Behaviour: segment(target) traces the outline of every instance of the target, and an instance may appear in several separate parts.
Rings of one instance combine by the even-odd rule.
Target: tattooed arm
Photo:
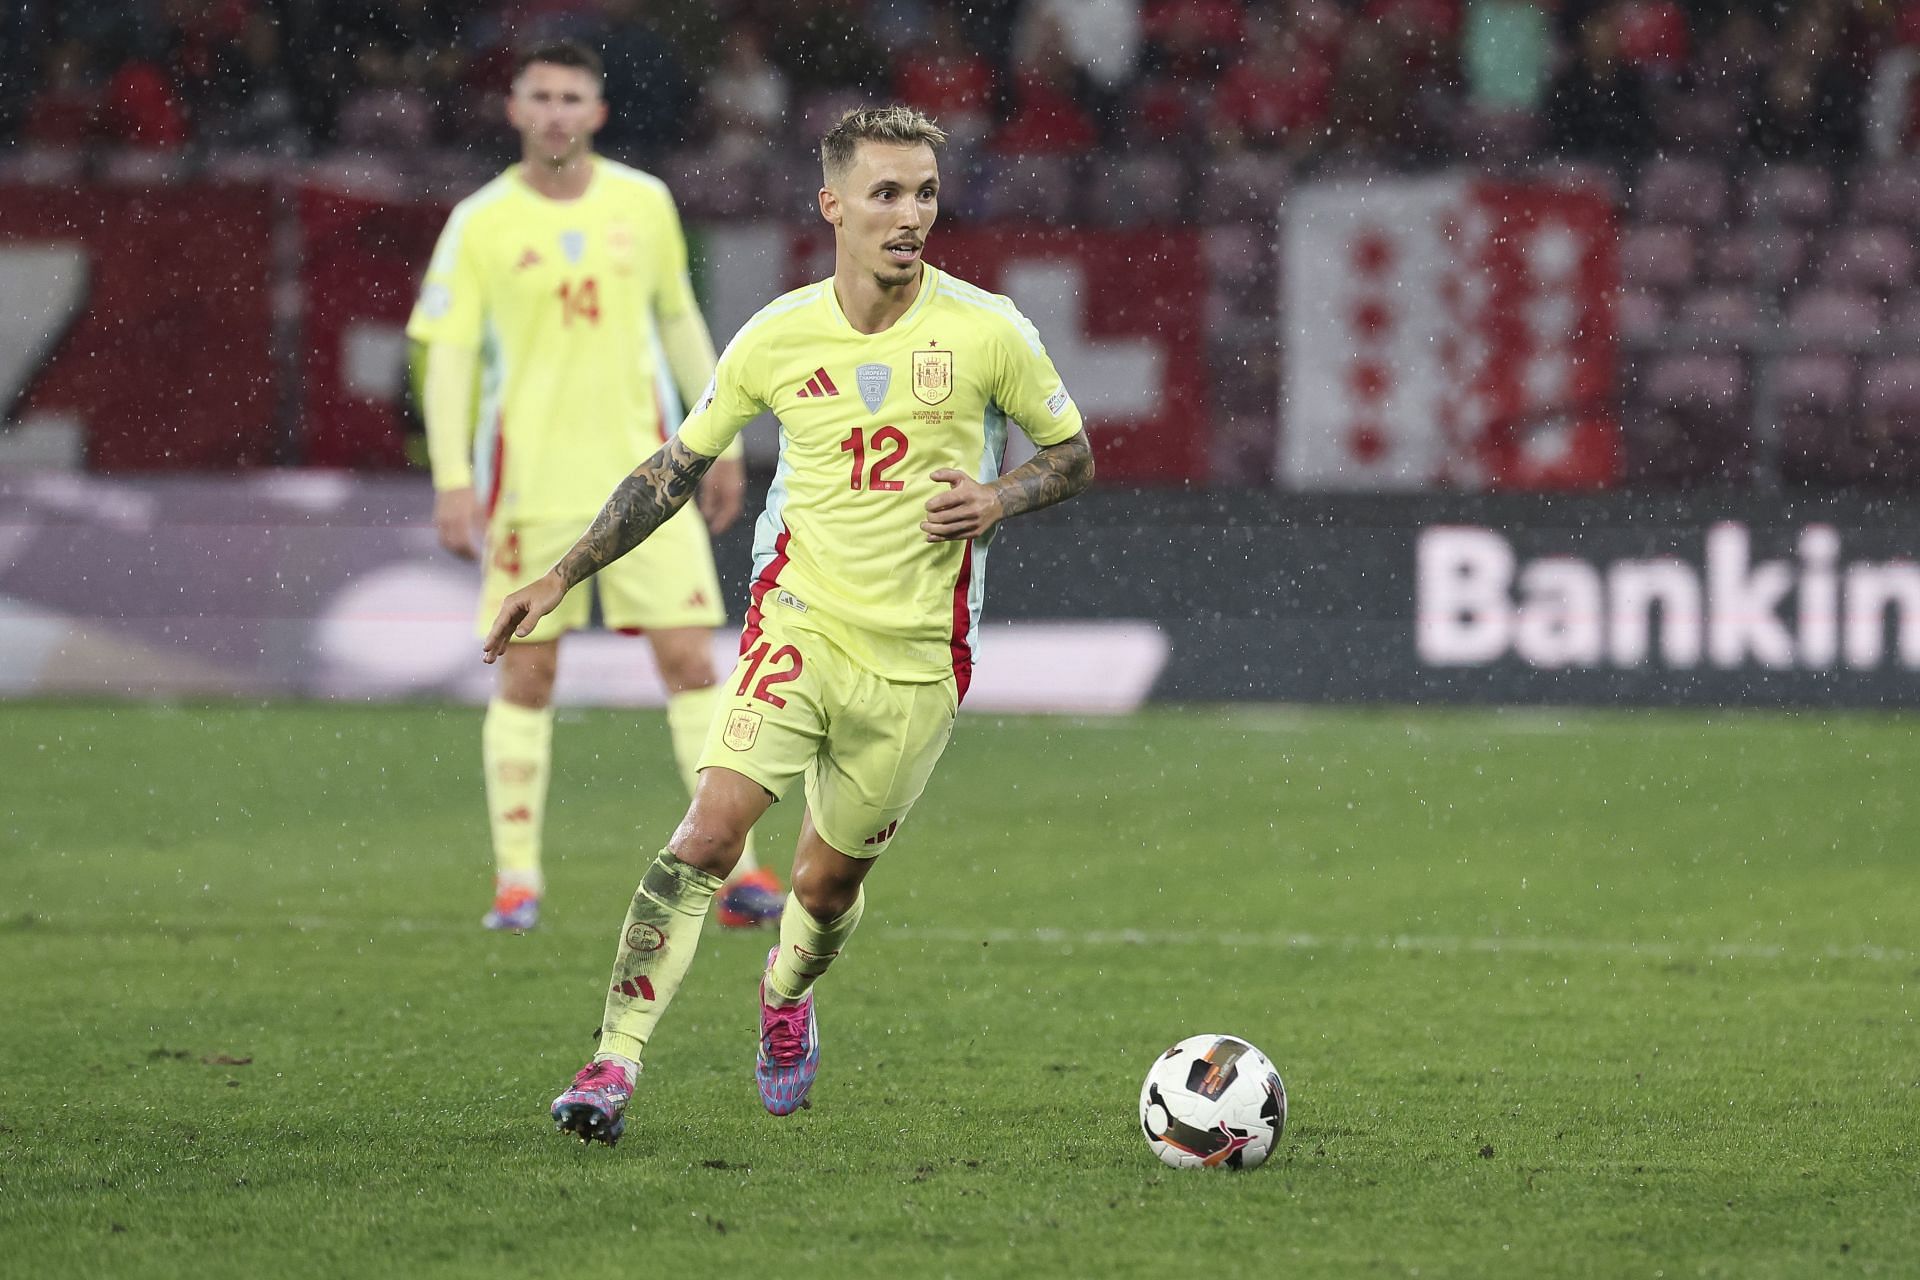
[[[1089,440],[1083,430],[1064,442],[1041,448],[1028,462],[985,485],[957,470],[943,469],[932,472],[931,479],[952,486],[927,502],[927,519],[920,524],[929,542],[971,539],[985,534],[1003,519],[1059,503],[1085,490],[1093,482],[1094,464]]]
[[[574,547],[543,577],[510,595],[504,602],[483,643],[483,661],[492,663],[505,651],[510,635],[528,636],[541,618],[556,608],[568,590],[635,547],[691,499],[699,480],[715,460],[689,450],[676,435],[618,485],[596,518]]]

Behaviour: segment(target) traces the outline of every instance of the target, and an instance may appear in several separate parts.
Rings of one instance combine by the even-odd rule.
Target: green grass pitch
[[[556,737],[546,924],[525,937],[481,931],[488,877],[473,708],[11,706],[0,713],[0,1273],[24,1276],[1155,1276],[1887,1276],[1920,1274],[1920,833],[1914,817],[1920,746],[1910,719],[1864,715],[1164,709],[1116,721],[968,717],[922,805],[871,880],[864,928],[819,992],[825,1055],[812,1110],[782,1121],[761,1113],[753,1086],[754,980],[768,941],[709,929],[689,983],[664,1023],[619,1149],[585,1148],[552,1132],[544,1107],[589,1053],[624,901],[683,809],[656,714],[564,713]],[[1244,1035],[1276,1060],[1291,1093],[1292,1119],[1272,1161],[1252,1174],[1172,1172],[1153,1160],[1135,1127],[1136,1090],[1150,1059],[1172,1041],[1205,1030]],[[791,801],[762,830],[782,868],[799,814]]]

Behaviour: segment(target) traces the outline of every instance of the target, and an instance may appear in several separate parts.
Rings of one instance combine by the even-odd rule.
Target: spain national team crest
[[[569,263],[577,265],[584,254],[586,243],[586,236],[583,231],[575,230],[562,231],[560,238],[561,247]]]
[[[930,405],[940,404],[951,395],[953,387],[953,352],[941,350],[928,350],[913,352],[912,389],[917,400]]]
[[[733,710],[729,715],[723,731],[723,741],[728,748],[737,751],[746,751],[754,745],[763,722],[762,715],[754,710]]]
[[[606,247],[616,270],[624,274],[631,271],[635,258],[635,244],[633,229],[623,222],[615,222],[608,227],[605,234]]]
[[[889,365],[877,363],[862,364],[856,368],[856,383],[863,402],[871,413],[878,413],[890,387],[891,369]]]

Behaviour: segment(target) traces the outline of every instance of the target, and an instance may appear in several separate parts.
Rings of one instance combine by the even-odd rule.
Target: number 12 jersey
[[[829,278],[777,298],[743,326],[720,358],[714,379],[680,429],[680,440],[695,453],[717,457],[753,417],[770,410],[780,421],[780,461],[756,530],[753,586],[746,628],[749,644],[766,610],[781,609],[787,621],[825,634],[878,676],[911,683],[954,678],[965,695],[984,592],[988,538],[930,544],[920,527],[928,499],[950,487],[929,477],[950,468],[987,483],[999,474],[1010,421],[1041,447],[1065,442],[1082,430],[1082,419],[1032,325],[1009,301],[925,264],[918,294],[907,312],[882,333],[863,334],[846,321]]]

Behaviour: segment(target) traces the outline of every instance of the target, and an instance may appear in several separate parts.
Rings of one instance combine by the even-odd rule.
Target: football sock
[[[799,1001],[836,958],[858,924],[864,911],[864,889],[845,913],[826,923],[819,922],[802,906],[796,896],[790,892],[780,922],[780,946],[767,980],[768,989],[786,1004]]]
[[[722,881],[663,850],[646,871],[624,922],[603,1017],[599,1057],[618,1056],[638,1062],[647,1041],[690,966],[711,901]]]
[[[489,704],[483,723],[482,741],[485,782],[497,876],[501,884],[523,886],[541,892],[541,840],[551,758],[553,708],[527,708],[496,697]]]
[[[667,715],[676,763],[689,795],[693,794],[698,782],[698,764],[719,699],[718,685],[672,693],[667,702]],[[729,882],[758,869],[753,834],[749,830],[741,857],[728,877]]]

